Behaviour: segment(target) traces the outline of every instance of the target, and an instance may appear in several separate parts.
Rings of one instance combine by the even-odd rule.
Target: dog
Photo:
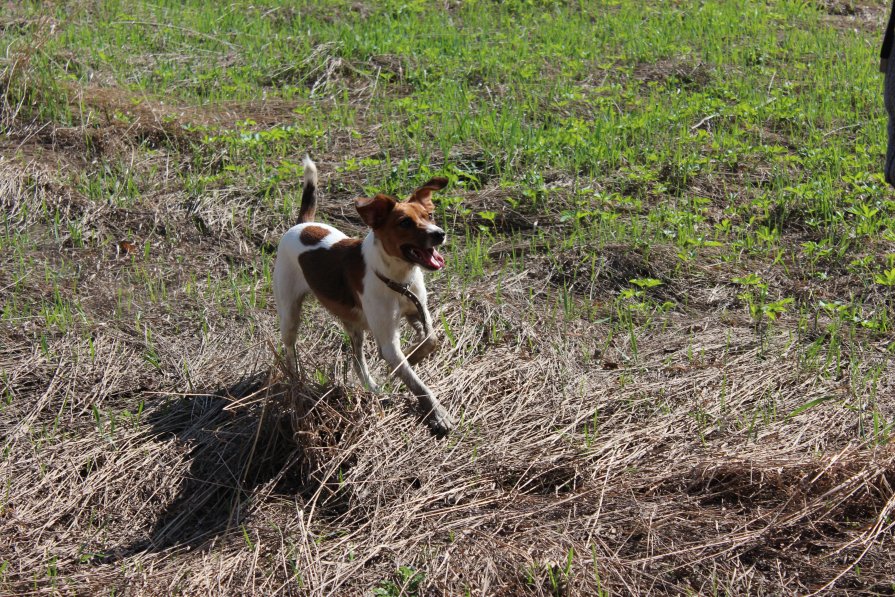
[[[449,433],[453,425],[448,413],[411,367],[437,349],[437,342],[433,335],[422,270],[436,271],[444,267],[445,261],[436,249],[445,242],[446,232],[434,223],[432,194],[448,185],[447,179],[436,176],[415,190],[405,202],[381,193],[371,198],[356,198],[355,206],[362,220],[371,229],[363,239],[349,238],[334,227],[314,221],[317,206],[318,171],[310,157],[305,157],[303,187],[299,223],[286,232],[279,243],[273,277],[273,289],[278,312],[281,336],[290,370],[296,366],[295,343],[303,303],[308,294],[313,294],[322,305],[340,320],[350,340],[354,368],[364,386],[371,391],[379,390],[369,372],[363,350],[364,334],[369,330],[377,344],[381,356],[418,400],[426,422],[437,436],[442,437]],[[401,350],[399,328],[401,316],[406,318],[416,332],[416,345],[407,357]]]

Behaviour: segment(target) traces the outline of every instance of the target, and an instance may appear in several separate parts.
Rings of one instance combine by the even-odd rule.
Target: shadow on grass
[[[107,555],[102,562],[117,561],[142,552],[155,552],[175,547],[195,548],[239,525],[250,511],[250,503],[262,487],[269,494],[294,495],[314,490],[306,481],[303,450],[295,444],[289,418],[281,413],[282,397],[288,390],[287,384],[270,384],[270,374],[265,371],[252,374],[231,385],[207,393],[201,392],[171,400],[147,415],[151,435],[163,438],[173,436],[178,443],[189,447],[189,472],[181,477],[178,495],[161,513],[146,538]]]

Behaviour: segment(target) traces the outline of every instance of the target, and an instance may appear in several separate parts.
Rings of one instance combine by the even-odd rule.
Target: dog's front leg
[[[437,436],[442,437],[448,434],[452,428],[453,424],[447,412],[424,383],[420,380],[411,367],[400,348],[398,330],[373,330],[374,334],[382,356],[392,370],[418,399],[420,407],[424,413],[425,421]]]
[[[434,331],[430,331],[428,335],[421,319],[417,313],[407,314],[406,319],[415,331],[415,336],[414,340],[416,344],[409,352],[408,357],[408,361],[411,365],[415,365],[429,356],[438,349],[438,342],[434,336]]]

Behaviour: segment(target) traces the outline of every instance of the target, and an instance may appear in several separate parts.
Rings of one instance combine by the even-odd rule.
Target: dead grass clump
[[[715,70],[713,66],[700,62],[692,63],[675,59],[667,59],[654,62],[636,64],[633,70],[633,77],[645,83],[656,83],[662,85],[676,85],[686,90],[697,91],[707,86],[714,78]]]
[[[820,0],[816,3],[828,14],[835,17],[852,17],[860,20],[873,21],[884,15],[884,8],[878,3],[872,3],[859,0]]]

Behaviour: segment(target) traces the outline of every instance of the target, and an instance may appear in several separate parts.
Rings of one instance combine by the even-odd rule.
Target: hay
[[[450,438],[439,442],[413,417],[410,399],[398,391],[389,405],[349,384],[287,378],[276,365],[268,343],[242,354],[211,353],[194,361],[193,383],[219,379],[218,388],[154,394],[133,384],[141,377],[132,352],[110,332],[98,334],[95,362],[74,358],[79,348],[66,337],[53,346],[60,358],[51,365],[23,341],[7,344],[1,357],[16,398],[1,413],[7,455],[0,467],[6,490],[0,525],[7,542],[0,548],[0,559],[10,562],[3,578],[4,591],[90,591],[117,586],[134,592],[360,594],[387,581],[400,583],[399,565],[423,572],[419,588],[436,594],[595,594],[601,588],[620,593],[701,593],[713,590],[808,593],[834,582],[836,587],[886,590],[893,559],[890,545],[895,456],[891,448],[855,441],[856,414],[830,401],[787,417],[811,399],[839,392],[839,383],[801,369],[783,334],[775,335],[770,358],[760,359],[753,329],[723,328],[714,317],[642,338],[638,363],[612,370],[578,356],[594,350],[588,325],[577,322],[527,330],[524,285],[506,289],[499,305],[488,298],[486,279],[462,312],[459,298],[443,286],[433,289],[456,341],[419,369],[461,423]],[[328,330],[312,349],[303,344],[306,370],[327,370],[337,380],[345,358],[335,333]],[[137,423],[96,421],[90,407],[130,404],[141,395],[147,404]],[[512,338],[489,344],[481,330],[504,321],[517,321]],[[331,329],[322,313],[314,310],[309,328]],[[887,367],[880,388],[892,388],[892,369]],[[263,328],[273,329],[273,315],[264,313]]]

